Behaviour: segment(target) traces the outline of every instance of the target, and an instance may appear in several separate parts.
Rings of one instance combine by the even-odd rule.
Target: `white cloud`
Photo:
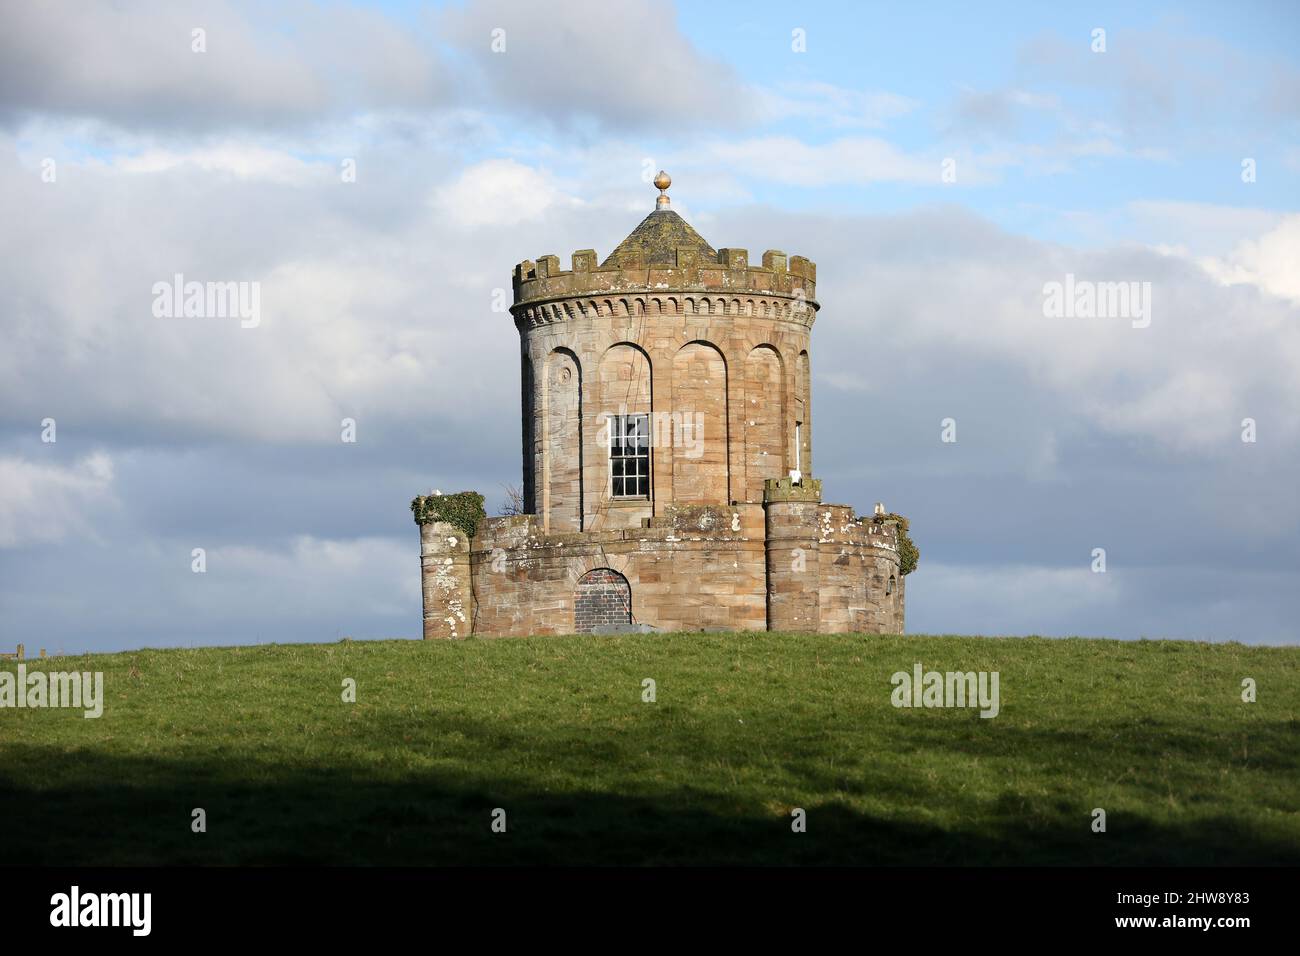
[[[786,83],[770,91],[757,92],[759,117],[765,122],[779,122],[794,119],[807,123],[817,123],[832,128],[852,128],[875,129],[883,127],[888,121],[911,113],[920,105],[918,101],[896,93],[850,89],[823,82]]]
[[[359,187],[316,176],[290,191],[257,177],[214,177],[198,163],[182,163],[149,175],[124,175],[110,167],[83,167],[54,187],[30,175],[0,177],[0,199],[28,231],[0,236],[8,348],[0,356],[0,400],[15,419],[39,419],[53,389],[84,422],[161,434],[241,436],[259,441],[337,442],[340,418],[355,417],[363,434],[375,423],[462,422],[458,409],[471,400],[505,411],[517,402],[517,380],[476,374],[483,364],[514,363],[515,336],[507,314],[492,311],[494,290],[509,288],[509,269],[521,259],[617,242],[641,214],[574,199],[541,167],[503,158],[458,168],[441,156],[416,179],[368,182],[365,207],[348,206]],[[832,339],[853,328],[914,359],[960,348],[974,370],[982,363],[1011,363],[1095,425],[1176,448],[1206,450],[1220,443],[1227,425],[1268,406],[1273,436],[1300,434],[1300,332],[1293,305],[1258,293],[1295,294],[1296,220],[1244,243],[1212,271],[1224,287],[1191,262],[1133,245],[1082,250],[1009,236],[973,215],[948,208],[888,216],[801,217],[767,211],[753,225],[753,244],[735,230],[736,214],[694,222],[717,245],[775,246],[819,259],[822,295],[835,322],[819,324]],[[919,176],[933,182],[938,170],[877,140],[838,141],[821,148],[775,138],[702,145],[699,162],[742,167],[811,184],[832,177]],[[262,323],[242,330],[236,321],[152,318],[150,288],[177,272],[201,281],[250,280],[262,284]],[[1097,282],[1149,281],[1153,296],[1151,329],[1134,329],[1128,320],[1044,318],[1043,285],[1069,274]],[[829,364],[817,373],[842,389],[853,388],[856,371]],[[380,222],[361,217],[385,209]]]
[[[735,174],[773,183],[817,187],[890,181],[939,184],[941,172],[940,159],[909,155],[884,139],[872,137],[847,137],[820,144],[811,144],[788,136],[765,136],[736,140],[710,140],[692,155],[693,164],[727,167]]]
[[[96,118],[125,128],[163,128],[197,131],[223,125],[264,128],[307,122],[364,108],[430,106],[439,100],[444,83],[441,68],[420,42],[380,13],[352,7],[296,7],[291,37],[278,25],[264,20],[267,10],[221,2],[202,3],[155,0],[126,4],[57,1],[20,5],[6,12],[5,30],[0,32],[0,116],[39,113]],[[205,52],[194,52],[192,30],[205,30]]]
[[[419,202],[403,223],[375,229],[364,217],[373,208],[411,208],[405,179],[396,180],[384,190],[372,164],[379,206],[348,207],[360,186],[342,185],[336,175],[313,175],[286,191],[276,175],[214,176],[198,162],[181,162],[148,174],[125,174],[111,165],[64,166],[59,184],[44,184],[28,172],[0,177],[0,205],[31,222],[30,233],[0,235],[6,287],[3,326],[9,347],[0,351],[0,400],[7,418],[38,421],[55,398],[82,427],[116,427],[152,441],[166,434],[239,436],[257,441],[338,442],[341,417],[356,417],[362,437],[380,418],[391,422],[427,418],[425,402],[453,405],[458,398],[501,385],[476,379],[467,363],[450,360],[466,331],[494,321],[501,335],[491,342],[507,352],[512,331],[507,317],[490,311],[492,287],[509,287],[510,261],[488,255],[500,237],[467,235]],[[261,296],[261,323],[245,330],[237,319],[156,318],[151,314],[152,286],[178,273],[188,280],[258,282]],[[491,283],[448,290],[447,280],[467,281],[466,263],[492,266]]]
[[[1120,233],[1149,244],[1192,257],[1206,256],[1223,257],[1235,246],[1247,240],[1255,239],[1279,225],[1287,214],[1278,211],[1190,201],[1143,200],[1128,203],[1123,210],[1123,216],[1107,224],[1108,234]]]
[[[1274,295],[1300,304],[1300,215],[1289,215],[1273,228],[1256,239],[1246,239],[1239,242],[1228,255],[1221,257],[1205,256],[1196,260],[1207,272],[1225,285],[1248,284]]]
[[[511,226],[523,221],[537,219],[558,203],[577,205],[577,201],[562,194],[545,172],[512,160],[496,158],[468,167],[454,182],[439,190],[435,198],[435,205],[439,213],[449,219],[452,225],[467,228]]]
[[[1021,46],[1018,62],[1025,79],[1058,87],[1070,86],[1104,94],[1105,107],[1131,144],[1168,147],[1181,140],[1204,141],[1206,136],[1228,129],[1247,130],[1257,134],[1271,133],[1278,123],[1295,119],[1297,98],[1285,95],[1300,82],[1294,64],[1272,59],[1261,51],[1235,48],[1217,34],[1189,32],[1187,20],[1169,17],[1146,28],[1112,31],[1105,54],[1092,53],[1087,34],[1043,33]]]
[[[463,95],[472,100],[492,99],[508,112],[566,124],[592,118],[612,127],[680,129],[693,126],[741,125],[755,119],[760,108],[757,94],[742,83],[731,66],[703,54],[677,29],[675,5],[657,0],[621,0],[616,5],[600,0],[572,0],[547,6],[540,16],[537,8],[509,0],[480,0],[462,7],[452,6],[438,13],[438,34],[451,40],[464,62]],[[502,52],[493,52],[493,39],[505,42]]]
[[[229,545],[208,550],[207,571],[198,588],[189,590],[196,607],[218,615],[229,606],[272,607],[283,603],[284,594],[292,594],[295,607],[313,606],[313,614],[326,607],[340,616],[408,614],[420,601],[419,565],[410,541],[378,537],[332,539],[301,535],[275,546],[257,545]],[[412,622],[411,631],[418,631],[417,622]]]
[[[93,536],[96,510],[113,503],[114,468],[111,457],[101,452],[83,457],[71,467],[38,462],[14,456],[0,457],[0,548],[13,548],[36,543],[56,542],[70,535]]]
[[[146,174],[162,172],[188,166],[209,173],[227,174],[242,179],[258,179],[287,185],[304,184],[312,180],[318,180],[328,173],[320,164],[311,164],[282,151],[236,142],[227,142],[182,151],[152,148],[116,159],[113,164],[125,172]],[[337,167],[329,166],[328,174],[337,176]]]
[[[769,218],[763,229],[779,236],[786,251],[810,254],[818,261],[820,297],[826,309],[818,324],[820,376],[846,389],[855,377],[874,380],[878,388],[912,388],[901,367],[857,360],[859,355],[898,357],[913,374],[932,375],[933,362],[958,362],[962,378],[944,386],[951,397],[960,386],[975,394],[994,395],[994,385],[1010,369],[1027,378],[1041,399],[1062,403],[1072,418],[1112,434],[1138,438],[1175,453],[1226,456],[1240,449],[1238,429],[1242,417],[1268,415],[1273,441],[1288,442],[1300,437],[1300,323],[1295,306],[1245,285],[1223,287],[1196,264],[1133,244],[1082,250],[1013,236],[970,214],[946,207],[886,217],[792,217],[786,222]],[[1151,327],[1134,329],[1132,318],[1049,318],[1044,315],[1044,284],[1064,281],[1067,274],[1092,282],[1150,282]]]

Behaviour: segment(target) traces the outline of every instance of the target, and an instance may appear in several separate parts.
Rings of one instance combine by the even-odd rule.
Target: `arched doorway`
[[[630,585],[624,576],[608,568],[598,568],[588,572],[580,578],[575,591],[575,633],[591,633],[597,626],[626,625],[631,624],[631,608]]]

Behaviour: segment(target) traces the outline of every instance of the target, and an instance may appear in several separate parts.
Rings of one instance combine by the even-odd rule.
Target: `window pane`
[[[609,441],[611,492],[614,497],[648,497],[649,454],[650,442],[649,416],[645,414],[632,415],[609,416]]]

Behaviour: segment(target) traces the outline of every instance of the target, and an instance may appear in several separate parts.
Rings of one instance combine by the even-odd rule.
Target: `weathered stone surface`
[[[424,639],[465,637],[471,633],[473,604],[470,582],[470,541],[460,529],[448,522],[434,521],[420,525],[423,604],[424,611],[423,632]]]

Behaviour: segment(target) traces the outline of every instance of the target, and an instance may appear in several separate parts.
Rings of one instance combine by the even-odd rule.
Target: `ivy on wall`
[[[919,562],[919,551],[909,534],[909,523],[907,517],[894,513],[872,515],[871,521],[881,523],[890,520],[897,522],[897,533],[900,562],[900,574],[907,575],[915,570]]]
[[[483,495],[472,491],[464,491],[458,493],[443,495],[429,495],[417,496],[411,503],[411,508],[416,524],[422,524],[437,521],[451,523],[463,531],[467,537],[473,537],[480,520],[486,516]]]

